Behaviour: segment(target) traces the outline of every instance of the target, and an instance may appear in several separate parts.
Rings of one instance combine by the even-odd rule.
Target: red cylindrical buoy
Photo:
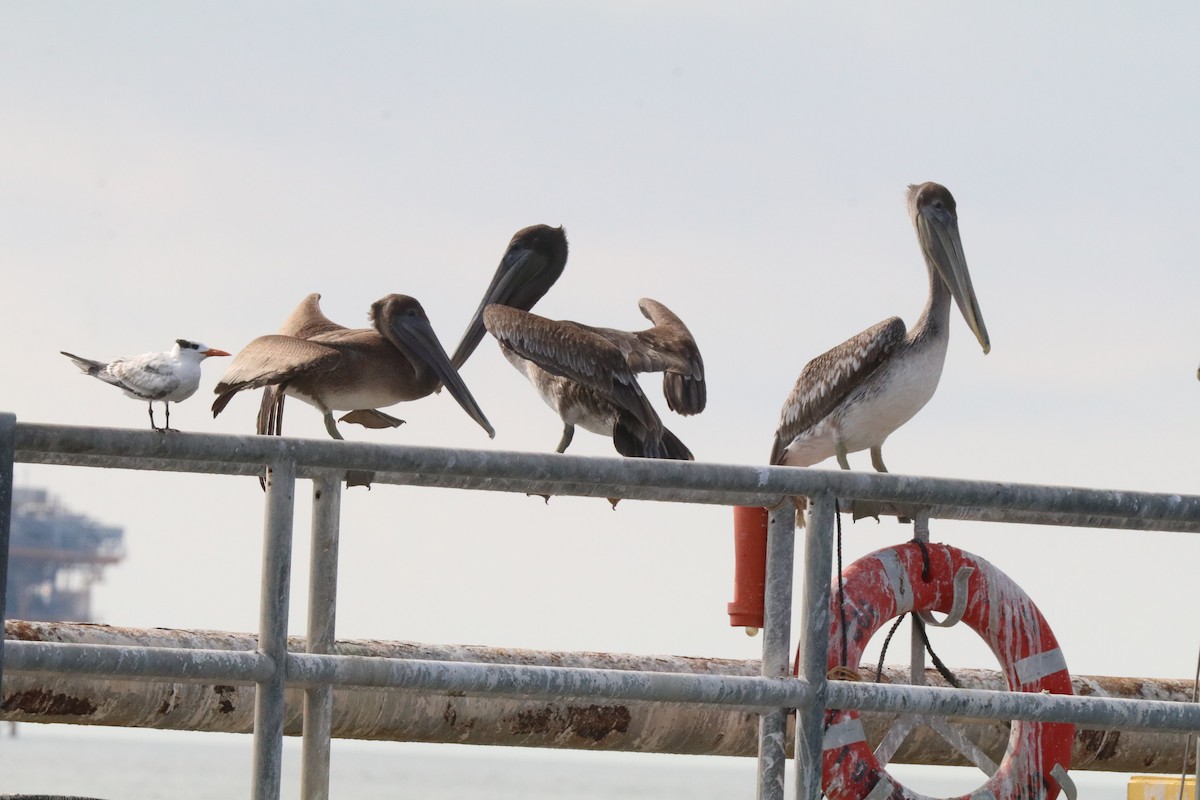
[[[727,607],[731,626],[745,628],[751,636],[763,625],[768,513],[764,507],[734,507],[735,580],[734,585],[734,599]]]

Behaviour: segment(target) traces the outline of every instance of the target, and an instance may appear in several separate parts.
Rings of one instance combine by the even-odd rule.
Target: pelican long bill
[[[501,305],[528,311],[544,296],[562,274],[567,258],[568,244],[562,227],[554,228],[544,225],[535,225],[523,229],[514,234],[451,360],[455,368],[461,367],[479,345],[486,331],[483,320],[483,312],[488,305]]]
[[[396,339],[413,350],[415,354],[431,368],[452,396],[469,416],[477,422],[488,434],[490,438],[495,438],[495,431],[452,363],[436,335],[430,322],[426,318],[408,316],[388,320],[389,329]]]
[[[951,293],[964,319],[978,340],[985,354],[990,351],[990,341],[975,294],[962,245],[957,219],[951,198],[949,208],[945,205],[927,205],[916,212],[915,220],[922,248],[935,266]]]

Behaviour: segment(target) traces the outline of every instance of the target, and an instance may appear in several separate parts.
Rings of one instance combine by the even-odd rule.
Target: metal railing
[[[0,560],[0,576],[6,572],[14,462],[216,474],[260,474],[268,467],[258,650],[239,651],[12,641],[0,642],[0,670],[73,673],[140,680],[214,681],[256,685],[252,798],[279,798],[285,686],[305,687],[302,796],[327,797],[332,688],[367,687],[508,696],[697,703],[756,710],[760,715],[759,798],[783,798],[788,714],[796,710],[796,796],[805,800],[820,798],[822,740],[825,708],[994,719],[1068,722],[1121,730],[1200,731],[1200,704],[849,682],[826,677],[835,499],[873,501],[921,509],[921,517],[1200,533],[1200,497],[926,478],[889,474],[416,447],[248,436],[227,436],[21,424],[10,414],[0,414]],[[501,491],[770,507],[762,677],[378,658],[332,654],[341,478],[350,469],[375,472],[374,482]],[[294,498],[298,479],[312,480],[314,503],[307,653],[289,653],[286,645]],[[811,498],[809,524],[804,528],[801,657],[796,677],[789,670],[796,497]]]

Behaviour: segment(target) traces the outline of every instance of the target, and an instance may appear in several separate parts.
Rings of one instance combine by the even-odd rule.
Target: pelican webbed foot
[[[356,424],[372,429],[396,428],[406,422],[375,409],[362,409],[352,411],[340,417],[338,421]]]
[[[872,518],[878,523],[881,515],[884,511],[882,504],[875,501],[855,500],[850,503],[852,520],[856,522],[861,519]]]
[[[372,471],[358,470],[350,470],[346,472],[345,480],[347,488],[358,486],[364,486],[369,490],[376,474]]]

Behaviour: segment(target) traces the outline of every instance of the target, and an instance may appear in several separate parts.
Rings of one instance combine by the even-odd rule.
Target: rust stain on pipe
[[[539,708],[518,711],[508,727],[514,736],[536,736],[557,739],[569,739],[575,737],[592,742],[600,742],[612,735],[621,735],[628,731],[631,718],[630,710],[624,705],[610,706],[593,704],[586,706],[543,706]]]
[[[93,715],[98,707],[87,698],[72,696],[64,693],[35,689],[28,689],[5,696],[0,706],[4,712],[40,716],[63,717],[84,717]]]

